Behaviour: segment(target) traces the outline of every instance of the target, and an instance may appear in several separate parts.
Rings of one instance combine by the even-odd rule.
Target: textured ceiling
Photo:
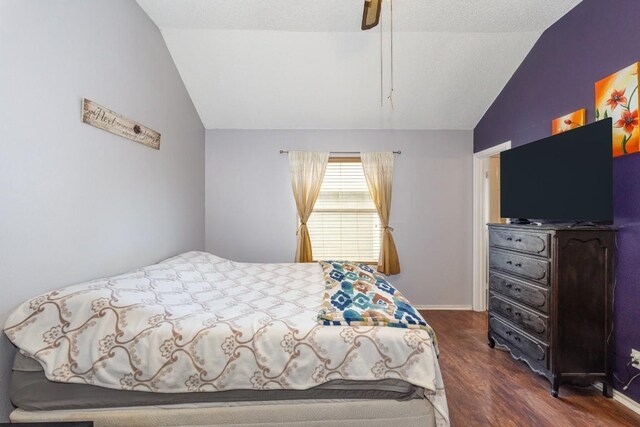
[[[137,0],[160,28],[264,30],[306,32],[359,32],[364,0]],[[546,28],[579,2],[575,0],[397,0],[394,4],[394,23],[396,31],[490,32],[513,32],[536,31]]]
[[[359,31],[363,0],[137,0],[160,28],[173,58],[206,128],[241,128],[250,129],[309,128],[351,129],[370,128],[409,129],[472,129],[490,105],[544,30],[577,4],[581,0],[403,0],[394,2],[394,110],[387,101],[380,107],[380,30]],[[386,1],[382,16],[384,33],[384,98],[389,91],[389,6]]]

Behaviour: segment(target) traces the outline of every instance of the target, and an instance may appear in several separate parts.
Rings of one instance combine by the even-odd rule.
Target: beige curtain
[[[361,153],[361,159],[367,184],[378,213],[383,229],[381,244],[381,248],[377,270],[387,275],[400,274],[400,264],[392,233],[392,229],[389,225],[391,203],[394,156],[392,152],[372,152],[370,153]]]
[[[319,194],[326,168],[328,163],[329,152],[315,152],[289,151],[289,164],[292,188],[300,221],[300,225],[297,234],[297,246],[295,258],[295,262],[309,262],[313,261],[311,242],[306,223],[312,212],[315,203]]]

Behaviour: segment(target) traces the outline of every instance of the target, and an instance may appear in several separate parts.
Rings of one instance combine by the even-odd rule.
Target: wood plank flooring
[[[539,427],[543,426],[566,427],[621,426],[640,427],[640,416],[612,399],[605,398],[593,387],[560,386],[560,398],[555,399],[549,395],[549,382],[544,378],[532,372],[524,362],[514,360],[508,352],[487,347],[486,334],[486,314],[468,311],[422,311],[423,316],[436,332],[440,348],[440,363],[445,384],[452,427],[481,426],[519,427],[532,426]]]

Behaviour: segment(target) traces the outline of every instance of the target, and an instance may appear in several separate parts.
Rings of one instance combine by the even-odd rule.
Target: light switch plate
[[[632,366],[638,369],[640,369],[640,351],[638,350],[633,349],[631,350]]]

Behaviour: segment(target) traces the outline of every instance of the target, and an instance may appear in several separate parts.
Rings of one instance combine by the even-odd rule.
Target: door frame
[[[487,259],[487,243],[484,231],[486,227],[486,218],[488,218],[488,193],[486,183],[485,169],[489,158],[511,148],[511,140],[473,154],[473,160],[473,268],[472,272],[473,284],[473,311],[487,311],[486,288],[486,278],[487,272],[485,259]]]

